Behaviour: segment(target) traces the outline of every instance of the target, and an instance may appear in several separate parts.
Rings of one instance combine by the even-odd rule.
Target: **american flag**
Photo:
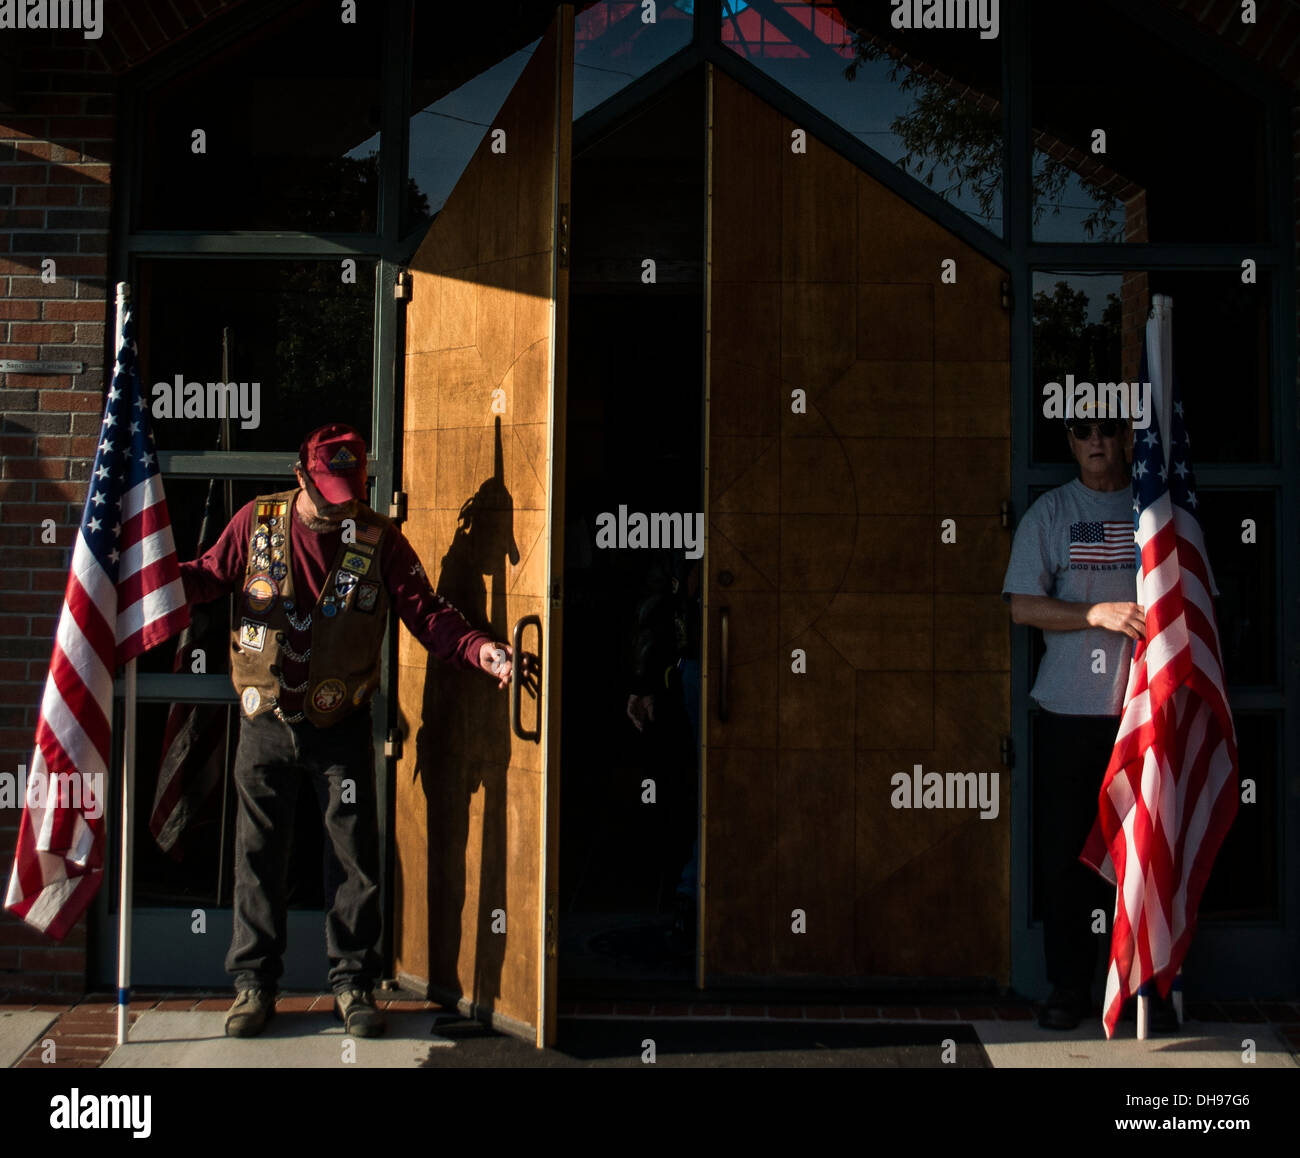
[[[1118,887],[1103,1014],[1106,1037],[1112,1036],[1125,1000],[1153,978],[1162,997],[1167,995],[1194,935],[1199,903],[1215,858],[1236,813],[1238,757],[1234,723],[1228,705],[1212,593],[1215,588],[1196,510],[1198,503],[1176,379],[1171,388],[1170,455],[1165,454],[1155,413],[1149,429],[1136,432],[1133,468],[1134,509],[1140,558],[1136,601],[1145,608],[1146,639],[1136,641],[1117,739],[1099,796],[1099,815],[1080,859]],[[1149,378],[1145,350],[1141,378]]]
[[[104,800],[110,749],[114,669],[179,631],[189,619],[137,361],[133,317],[128,306],[82,519],[78,531],[39,716],[27,795],[5,907],[57,940],[63,939],[95,896],[103,876]],[[37,783],[47,786],[44,792],[32,792]]]
[[[1130,521],[1092,521],[1071,523],[1069,552],[1071,565],[1112,564],[1131,565],[1133,560],[1134,528]]]

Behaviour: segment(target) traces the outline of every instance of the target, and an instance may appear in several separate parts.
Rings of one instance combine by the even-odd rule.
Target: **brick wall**
[[[38,708],[104,404],[104,369],[111,357],[113,302],[107,283],[117,74],[234,5],[218,0],[129,0],[105,6],[105,36],[90,42],[78,32],[8,31],[0,50],[0,75],[13,75],[10,91],[0,90],[0,358],[83,362],[87,368],[74,376],[0,374],[0,681],[0,771],[14,772],[30,762]],[[5,913],[0,913],[0,993],[80,994],[85,991],[86,955],[85,921],[59,945]],[[0,811],[0,892],[7,888],[20,812],[6,808]],[[41,542],[43,519],[54,519],[55,543]],[[45,259],[54,260],[53,281],[41,280]]]
[[[0,578],[0,770],[12,772],[30,760],[38,704],[49,663],[52,640],[102,412],[106,329],[112,325],[106,293],[111,160],[114,119],[113,81],[99,53],[65,36],[60,43],[37,33],[37,42],[23,49],[11,115],[0,115],[0,204],[4,205],[0,250],[0,357],[83,362],[83,373],[57,376],[9,374],[0,376],[0,550],[5,561]],[[7,915],[0,917],[0,989],[76,993],[84,991],[85,922],[60,946]],[[7,885],[20,812],[0,810],[0,862]],[[41,542],[41,521],[54,519],[55,544]],[[45,260],[53,259],[52,281],[41,280]]]
[[[9,32],[0,48],[0,358],[81,360],[86,371],[63,377],[0,375],[0,771],[13,772],[30,758],[37,708],[99,423],[112,308],[107,289],[115,85],[120,73],[222,16],[242,0],[120,0],[105,7],[105,36],[88,42],[78,33]],[[1295,0],[1259,0],[1257,25],[1241,25],[1239,0],[1161,0],[1166,6],[1227,43],[1235,54],[1296,84],[1300,81],[1300,4]],[[85,985],[85,922],[59,947],[0,912],[0,992],[82,993]],[[0,878],[6,886],[17,829],[17,810],[0,810]],[[1296,206],[1300,211],[1300,99],[1293,108]],[[56,543],[41,544],[39,526],[46,517],[56,522]],[[39,277],[45,257],[56,262],[56,279],[48,284]],[[17,70],[11,92],[5,90],[6,65]]]

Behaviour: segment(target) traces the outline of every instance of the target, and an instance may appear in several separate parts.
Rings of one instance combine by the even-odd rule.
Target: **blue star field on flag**
[[[148,408],[138,367],[138,351],[135,339],[134,306],[127,303],[122,344],[118,352],[101,429],[101,437],[90,476],[90,485],[82,520],[82,531],[88,545],[113,583],[117,582],[120,559],[121,513],[121,496],[159,471],[154,439],[150,426]]]

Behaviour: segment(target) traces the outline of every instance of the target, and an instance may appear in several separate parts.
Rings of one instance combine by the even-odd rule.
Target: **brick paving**
[[[793,1020],[966,1022],[982,1020],[1025,1021],[1037,1016],[1032,1003],[1007,998],[984,1006],[843,1004],[833,1002],[768,1004],[764,1002],[583,1000],[558,1002],[558,1016],[565,1018],[689,1018],[788,1022]],[[116,1009],[110,995],[92,994],[73,1006],[16,999],[0,994],[0,1011],[57,1011],[58,1017],[15,1067],[98,1068],[116,1047]],[[1274,1024],[1300,1061],[1300,1002],[1200,1002],[1188,1002],[1186,1015],[1191,1021]],[[130,1013],[132,1024],[145,1012],[226,1011],[233,996],[175,995],[137,995]],[[332,993],[281,995],[277,1001],[277,1013],[325,1012],[333,1007]],[[389,997],[378,991],[375,1004],[392,1012],[453,1011],[436,1002],[404,995]]]

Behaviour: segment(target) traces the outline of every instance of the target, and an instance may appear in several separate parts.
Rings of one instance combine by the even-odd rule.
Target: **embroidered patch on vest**
[[[242,647],[248,650],[261,653],[264,648],[267,630],[267,624],[247,619],[241,619],[240,642]]]
[[[250,717],[255,713],[260,705],[261,697],[257,688],[253,687],[247,687],[242,694],[241,699],[241,703],[246,715]]]
[[[261,614],[268,610],[274,603],[277,596],[277,588],[270,575],[263,573],[251,576],[244,588],[248,609],[255,614]]]
[[[354,606],[356,610],[367,613],[373,613],[376,607],[379,591],[379,585],[372,582],[364,582],[359,584],[354,602]]]
[[[350,551],[345,553],[342,563],[342,568],[355,573],[359,576],[367,573],[370,565],[371,560],[365,555],[354,551]]]
[[[346,697],[346,686],[340,679],[328,679],[318,684],[312,695],[312,703],[317,710],[326,713],[336,710],[344,701]]]
[[[358,542],[374,546],[378,544],[382,533],[382,528],[368,524],[358,523],[355,530],[355,537]]]
[[[337,573],[335,583],[337,592],[340,599],[345,600],[358,582],[358,576],[350,571],[341,570]]]
[[[360,706],[368,696],[372,687],[368,684],[364,684],[356,689],[351,698],[354,706]]]

